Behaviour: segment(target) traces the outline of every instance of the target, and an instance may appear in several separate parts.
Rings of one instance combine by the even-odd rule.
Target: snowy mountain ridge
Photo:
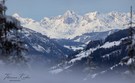
[[[108,31],[114,29],[122,29],[126,26],[123,26],[123,25],[128,23],[130,19],[130,15],[129,13],[113,12],[107,13],[91,12],[81,16],[81,15],[76,14],[74,11],[69,11],[69,10],[62,15],[61,15],[54,17],[51,18],[45,17],[40,21],[39,22],[29,18],[24,18],[18,15],[19,14],[15,14],[12,16],[16,18],[21,22],[22,26],[26,27],[38,32],[43,33],[41,34],[46,35],[51,38],[61,39],[62,38],[71,39],[77,36],[79,36],[86,33],[95,32],[99,32]],[[135,17],[134,13],[133,16],[134,17]]]
[[[80,73],[80,72],[86,75],[86,79],[89,78],[95,78],[97,76],[101,76],[111,72],[116,73],[120,72],[119,73],[120,76],[122,73],[126,72],[128,67],[127,66],[125,66],[125,62],[123,65],[123,61],[125,61],[127,57],[128,53],[127,46],[128,45],[124,43],[128,38],[128,33],[129,29],[124,29],[113,33],[113,34],[107,36],[104,41],[98,40],[93,41],[89,42],[89,43],[86,47],[86,48],[77,53],[71,57],[69,56],[67,60],[66,61],[59,64],[51,68],[53,70],[49,71],[54,74],[68,73],[72,73],[77,72],[75,73]],[[126,65],[127,65],[131,63],[132,61],[132,59],[130,59],[127,61]]]
[[[29,64],[34,65],[40,64],[40,66],[44,66],[50,64],[48,65],[52,64],[51,65],[61,60],[64,58],[65,58],[69,55],[73,53],[74,52],[61,46],[51,39],[44,35],[42,35],[42,34],[26,28],[24,26],[23,28],[20,34],[19,34],[25,43],[26,46],[28,50],[29,51],[25,54],[30,58],[29,63]]]

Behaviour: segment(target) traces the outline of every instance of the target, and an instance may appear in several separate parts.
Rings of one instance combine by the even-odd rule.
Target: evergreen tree
[[[7,8],[6,8],[5,4],[5,0],[4,0],[0,2],[0,59],[4,61],[5,63],[10,64],[20,64],[18,65],[22,64],[25,65],[26,63],[26,59],[24,55],[25,51],[27,51],[27,50],[23,41],[22,41],[20,36],[22,28],[20,25],[20,22],[14,18],[10,16],[6,16],[5,12]]]
[[[133,27],[133,23],[134,24],[132,20],[133,19],[132,16],[133,12],[132,14],[132,5],[131,7],[131,11],[130,15],[131,13],[130,18],[130,23],[127,25],[131,26],[129,28],[129,36],[127,39],[126,38],[124,43],[127,45],[128,55],[128,56],[123,59],[122,62],[123,63],[129,66],[129,69],[132,74],[135,74],[135,27]]]

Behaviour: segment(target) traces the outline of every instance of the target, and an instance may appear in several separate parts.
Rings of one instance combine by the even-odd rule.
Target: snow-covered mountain
[[[54,17],[50,17],[52,18],[45,17],[40,21],[36,21],[32,19],[28,18],[24,18],[16,14],[12,15],[19,20],[23,26],[31,29],[37,32],[39,32],[43,34],[43,35],[47,35],[48,37],[53,38],[59,39],[62,38],[66,39],[70,38],[71,39],[77,36],[81,36],[83,34],[93,32],[101,32],[110,30],[115,29],[122,29],[126,26],[122,26],[128,23],[130,19],[130,15],[129,13],[113,12],[107,13],[91,12],[84,15],[79,15],[74,12],[75,11],[69,11],[69,10],[62,15],[61,15]],[[134,13],[133,16],[134,17],[135,17]]]
[[[92,32],[83,34],[80,36],[76,36],[75,38],[71,39],[52,39],[62,46],[75,51],[84,49],[90,41],[101,40],[103,40],[104,41],[107,36],[113,34],[115,32],[120,31],[118,30],[114,30],[116,29],[108,31],[100,32]]]
[[[50,18],[46,17],[39,22],[28,18],[23,18],[16,14],[12,15],[19,20],[20,20],[22,25],[27,28],[35,31],[32,36],[37,38],[32,38],[34,39],[41,40],[45,37],[40,38],[40,36],[37,37],[35,36],[37,35],[36,32],[43,36],[46,35],[58,43],[62,46],[71,49],[79,49],[77,52],[72,54],[74,56],[69,56],[62,61],[62,63],[58,64],[58,66],[52,68],[53,70],[51,71],[52,73],[64,71],[65,73],[65,70],[74,72],[75,69],[79,67],[78,71],[81,70],[81,72],[91,72],[91,70],[103,72],[100,70],[110,70],[114,68],[114,66],[117,66],[122,58],[126,56],[127,50],[126,52],[126,47],[120,42],[122,42],[124,38],[126,38],[128,34],[126,29],[124,30],[120,30],[120,31],[117,29],[124,29],[124,25],[126,24],[131,20],[129,19],[130,15],[129,13],[112,12],[104,14],[97,12],[88,13],[82,16],[76,14],[75,12],[71,11],[67,11],[64,15],[60,15],[56,17]],[[34,47],[33,46],[35,45],[29,45],[33,48],[38,51],[45,50],[41,52],[46,52],[45,48],[41,46],[45,44],[41,44]],[[60,51],[58,47],[52,49],[55,54],[59,53],[63,54],[63,51]],[[51,46],[50,46],[46,48],[54,47],[52,44]],[[49,41],[48,45],[51,42]],[[57,52],[55,52],[56,50],[57,48]],[[70,52],[65,51],[68,53]],[[99,67],[100,69],[96,68]],[[135,15],[132,16],[135,17]],[[37,44],[37,42],[34,43]],[[36,39],[39,38],[41,39]],[[79,47],[74,47],[77,46]]]
[[[83,76],[85,73],[85,77],[92,78],[99,75],[103,75],[105,74],[113,71],[113,73],[121,75],[121,73],[123,73],[128,70],[127,67],[128,66],[123,66],[123,64],[121,62],[123,58],[127,56],[127,45],[124,43],[123,43],[128,36],[128,33],[129,29],[124,29],[107,36],[104,41],[100,40],[98,40],[90,41],[86,47],[86,48],[79,52],[78,52],[73,56],[69,56],[68,59],[52,68],[51,74],[52,73],[75,73],[73,72],[79,73],[83,73]]]
[[[112,34],[117,31],[119,30],[114,29],[112,30],[101,32],[93,32],[82,34],[84,35],[74,37],[72,40],[78,42],[85,43],[86,44],[90,42],[90,41],[99,40],[104,40],[107,36]]]
[[[23,40],[25,43],[27,47],[28,51],[26,55],[31,59],[33,59],[29,61],[34,61],[31,63],[36,64],[36,62],[39,63],[46,64],[50,65],[48,64],[53,64],[60,61],[65,58],[69,55],[73,53],[74,52],[61,46],[51,39],[44,35],[42,35],[42,34],[26,28],[23,28],[20,34],[21,38],[23,38]]]

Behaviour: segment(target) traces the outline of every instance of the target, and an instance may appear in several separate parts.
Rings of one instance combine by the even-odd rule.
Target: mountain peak
[[[21,16],[17,13],[14,13],[12,16],[17,18]]]
[[[75,14],[75,12],[71,10],[67,10],[64,14],[66,16],[70,16]]]
[[[95,16],[99,14],[101,14],[97,11],[93,12],[90,12],[84,15],[90,15]]]

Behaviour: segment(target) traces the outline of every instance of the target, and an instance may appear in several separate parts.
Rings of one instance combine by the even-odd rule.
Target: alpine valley
[[[20,21],[22,26],[26,28],[23,29],[23,36],[22,36],[26,42],[28,48],[30,48],[29,52],[28,53],[36,59],[43,60],[42,62],[53,65],[49,70],[50,72],[54,74],[67,73],[78,73],[84,74],[84,77],[89,78],[94,78],[99,75],[99,76],[107,73],[111,71],[113,71],[117,74],[126,74],[128,69],[126,65],[125,65],[120,61],[124,61],[127,55],[127,46],[124,42],[127,38],[128,40],[129,31],[128,26],[125,25],[130,21],[130,13],[113,12],[107,13],[91,12],[84,15],[79,15],[74,12],[75,11],[69,11],[69,10],[62,15],[61,15],[54,17],[50,17],[52,18],[45,17],[40,21],[36,21],[30,18],[24,18],[22,17],[18,14],[17,13],[12,16],[14,17]],[[133,18],[135,18],[135,16],[133,13]],[[130,64],[130,61],[127,62]],[[38,56],[43,56],[41,57]]]

